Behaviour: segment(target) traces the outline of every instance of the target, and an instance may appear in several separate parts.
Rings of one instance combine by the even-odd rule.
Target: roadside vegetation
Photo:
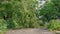
[[[43,6],[39,7],[42,8],[37,10],[36,8],[35,8],[37,4],[37,0],[0,0],[0,32],[3,32],[10,29],[15,29],[28,28],[40,28],[40,26],[42,26],[48,29],[49,30],[60,30],[60,0],[52,0],[48,2],[47,0],[46,2]],[[40,18],[39,19],[39,17],[40,17]]]
[[[38,10],[37,13],[39,16],[37,17],[41,16],[43,16],[39,19],[43,21],[42,25],[44,26],[49,30],[60,30],[60,0],[50,0],[48,3],[48,1],[41,7],[42,8]]]

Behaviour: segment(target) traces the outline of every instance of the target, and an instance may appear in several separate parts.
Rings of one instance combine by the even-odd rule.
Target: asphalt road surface
[[[54,34],[54,32],[46,31],[48,30],[36,29],[18,29],[16,30],[10,30],[5,33],[6,34]]]

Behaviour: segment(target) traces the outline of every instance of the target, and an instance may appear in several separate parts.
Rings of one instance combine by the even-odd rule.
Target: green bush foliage
[[[58,13],[57,11],[59,11],[57,9],[52,2],[47,2],[47,4],[46,2],[40,10],[39,9],[40,13],[40,17],[42,14],[43,18],[41,19],[48,21],[52,20],[50,19],[55,19]]]
[[[1,19],[0,20],[0,34],[4,34],[2,33],[5,32],[7,29],[7,22],[5,20]]]
[[[42,7],[41,5],[40,9],[38,9],[36,13],[38,14],[36,14],[39,18],[39,16],[43,16],[40,18],[39,19],[43,21],[43,25],[46,23],[44,22],[49,22],[51,20],[56,19],[54,20],[59,19],[60,19],[60,0],[49,0],[51,1],[46,1],[46,2]]]
[[[42,21],[42,25],[43,25],[50,30],[57,30],[58,29],[59,31],[60,27],[60,20],[58,20],[56,19],[60,19],[60,0],[49,0],[51,1],[47,1],[44,5],[39,8],[41,9],[38,9],[36,13],[37,17],[41,17],[37,19],[43,20]]]
[[[60,20],[51,20],[50,22],[45,24],[45,27],[49,29],[50,30],[60,30]]]
[[[0,19],[2,19],[4,20],[0,21],[1,22],[0,25],[1,23],[0,27],[3,27],[1,28],[3,31],[3,28],[11,29],[18,28],[36,28],[40,27],[39,22],[39,21],[36,17],[35,13],[36,9],[35,9],[37,1],[35,0],[9,0],[11,1],[7,0],[3,0],[5,1],[1,1],[0,4]],[[2,22],[5,21],[7,23]],[[6,24],[8,26],[4,26]],[[4,25],[2,25],[3,23]]]
[[[36,17],[35,13],[36,9],[35,9],[37,1],[35,0],[4,0],[2,1],[0,0],[1,1],[0,4],[0,34],[4,34],[2,32],[6,31],[8,29],[23,28],[39,28],[40,26],[39,21]]]
[[[47,21],[51,21],[49,20],[55,19],[60,16],[60,0],[50,0],[52,1],[48,1],[41,7],[39,8],[42,8],[38,10],[37,13],[38,16],[44,16],[40,19]]]

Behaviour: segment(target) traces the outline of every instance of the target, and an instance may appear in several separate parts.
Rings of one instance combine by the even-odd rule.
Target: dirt
[[[6,34],[54,34],[54,32],[51,32],[47,30],[39,29],[17,29],[15,30],[10,30],[5,33]]]

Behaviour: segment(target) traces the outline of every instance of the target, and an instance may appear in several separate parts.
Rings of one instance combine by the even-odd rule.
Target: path
[[[50,32],[46,30],[38,29],[22,29],[18,30],[10,30],[4,34],[55,34],[52,32]]]

